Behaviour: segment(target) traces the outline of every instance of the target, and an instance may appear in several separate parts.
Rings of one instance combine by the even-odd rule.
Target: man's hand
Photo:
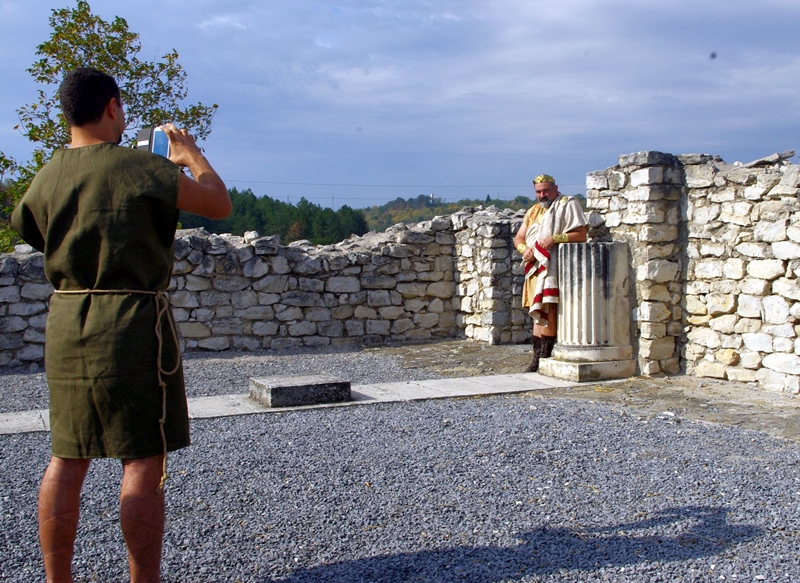
[[[545,250],[549,250],[554,246],[555,242],[552,236],[545,236],[545,237],[539,240],[539,242],[540,246],[544,248]]]
[[[170,153],[169,160],[175,164],[182,167],[191,167],[192,163],[196,161],[198,156],[203,156],[194,139],[189,133],[187,129],[179,129],[171,123],[167,123],[161,127],[167,136],[170,143]]]

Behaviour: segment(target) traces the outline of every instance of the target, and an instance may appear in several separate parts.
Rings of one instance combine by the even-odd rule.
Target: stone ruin
[[[787,161],[794,153],[777,154],[748,164],[728,164],[715,155],[671,155],[649,151],[620,156],[618,165],[586,175],[591,241],[618,241],[628,245],[631,345],[638,375],[685,374],[755,383],[766,390],[800,393],[800,200],[800,167]],[[514,211],[477,207],[412,225],[398,224],[382,233],[371,233],[324,247],[301,241],[281,247],[277,237],[210,235],[202,230],[178,231],[175,243],[175,263],[169,292],[184,350],[274,350],[411,343],[460,338],[496,344],[528,342],[531,322],[519,299],[523,276],[512,240],[526,209]],[[42,256],[23,245],[14,253],[0,255],[0,366],[42,365],[47,306],[52,289],[43,277]]]

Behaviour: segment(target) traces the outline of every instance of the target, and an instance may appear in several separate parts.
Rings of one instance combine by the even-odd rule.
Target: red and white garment
[[[525,263],[524,268],[529,302],[529,312],[536,323],[540,325],[546,325],[550,306],[557,304],[559,300],[557,254],[556,244],[548,250],[542,247],[540,241],[546,237],[568,232],[588,224],[577,199],[559,195],[543,215],[541,222],[532,222],[528,227],[526,233],[526,245],[534,251],[534,261]]]

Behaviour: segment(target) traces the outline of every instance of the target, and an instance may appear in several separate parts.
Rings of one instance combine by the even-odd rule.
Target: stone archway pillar
[[[552,357],[541,361],[539,370],[540,374],[579,382],[623,378],[635,375],[636,367],[631,343],[630,310],[630,272],[627,243],[623,242],[564,244],[558,246],[559,303],[558,326],[558,340],[553,350]]]

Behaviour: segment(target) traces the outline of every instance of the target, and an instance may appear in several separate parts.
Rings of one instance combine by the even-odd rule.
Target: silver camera
[[[168,158],[170,154],[170,142],[165,132],[159,127],[152,128],[146,127],[139,130],[135,146],[138,149],[144,149],[154,153]]]

